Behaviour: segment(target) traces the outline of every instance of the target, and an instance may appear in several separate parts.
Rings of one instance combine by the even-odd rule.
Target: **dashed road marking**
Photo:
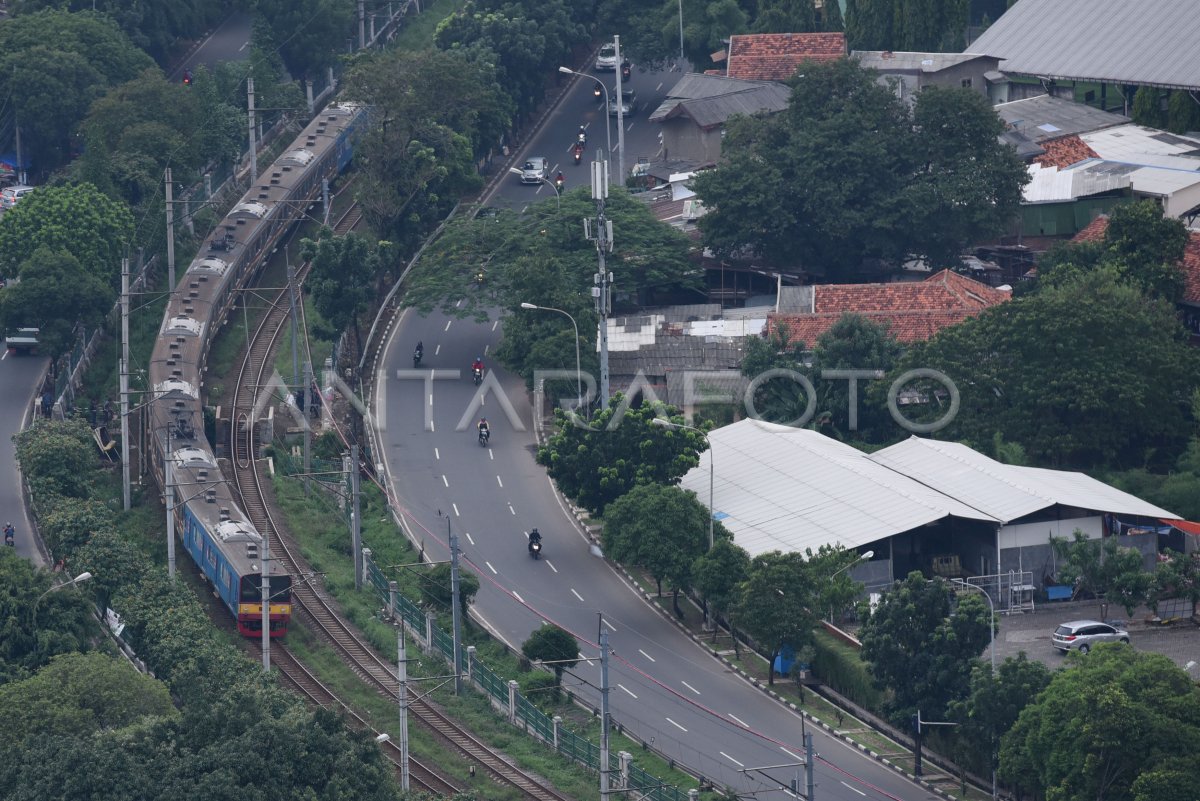
[[[681,681],[682,685],[697,695],[702,694],[698,690],[685,681]]]
[[[642,649],[637,649],[641,654],[652,662],[656,662],[656,660]]]
[[[666,721],[670,723],[677,728],[686,733],[689,730],[684,727],[668,717]]]
[[[581,602],[584,602],[584,600],[580,594],[573,588],[569,589],[573,595]]]

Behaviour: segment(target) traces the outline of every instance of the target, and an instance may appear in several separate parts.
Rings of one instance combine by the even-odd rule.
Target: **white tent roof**
[[[951,516],[996,523],[990,516],[871,461],[865,453],[816,432],[752,420],[744,420],[708,433],[715,459],[714,514],[734,535],[736,543],[753,556],[775,550],[790,552],[836,543],[852,548]],[[710,460],[702,455],[700,465],[683,477],[682,486],[695,492],[703,504],[709,502]]]
[[[1004,522],[1008,522],[1056,504],[1110,513],[1167,518],[1178,516],[1081,473],[1006,465],[961,444],[914,437],[871,454],[870,459],[908,476],[934,490],[951,496]]]

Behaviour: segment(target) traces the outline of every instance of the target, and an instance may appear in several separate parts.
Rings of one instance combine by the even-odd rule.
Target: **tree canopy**
[[[344,236],[335,236],[326,228],[318,240],[305,239],[301,240],[301,257],[312,262],[311,270],[304,284],[304,291],[312,295],[315,307],[328,328],[324,333],[335,340],[340,331],[351,330],[359,353],[362,345],[359,318],[369,306],[374,296],[375,282],[383,261],[378,250],[372,250],[364,237],[352,233]]]
[[[866,262],[924,258],[934,267],[955,265],[962,250],[975,239],[1001,232],[1018,210],[1021,187],[1029,180],[1024,165],[1011,148],[997,140],[1004,126],[984,97],[970,90],[931,88],[919,94],[913,111],[888,88],[876,83],[877,74],[851,58],[823,64],[806,64],[802,76],[795,78],[788,108],[774,115],[734,118],[727,126],[721,166],[695,176],[693,187],[709,211],[698,221],[707,245],[722,255],[740,253],[749,248],[774,265],[802,269],[838,280],[861,270]]]
[[[991,308],[912,348],[901,361],[897,372],[917,367],[938,369],[957,385],[962,405],[944,434],[987,450],[997,430],[1005,432],[1005,439],[1021,445],[1035,464],[1085,467],[1128,464],[1151,466],[1173,464],[1185,447],[1192,429],[1191,395],[1200,383],[1196,351],[1189,346],[1172,304],[1148,297],[1111,269],[1097,269],[1064,277],[1062,281]],[[940,418],[947,409],[929,404],[924,413]],[[924,419],[911,405],[904,413],[913,420]]]
[[[998,665],[994,676],[990,664],[981,660],[972,667],[968,696],[949,703],[948,718],[958,724],[954,731],[956,750],[955,759],[970,770],[984,776],[996,767],[1000,738],[1011,729],[1023,709],[1032,702],[1050,682],[1052,673],[1043,663],[1030,659],[1022,652]]]
[[[91,184],[84,184],[42,187],[24,197],[18,205],[6,212],[0,220],[0,273],[10,278],[19,275],[23,265],[41,248],[69,253],[91,274],[112,290],[119,286],[120,262],[133,232],[133,218],[127,206],[121,201],[110,199]]]
[[[70,350],[81,339],[73,334],[76,323],[82,324],[85,331],[91,331],[102,323],[114,300],[114,292],[97,274],[87,272],[75,257],[64,251],[55,252],[42,246],[20,267],[20,282],[0,290],[0,318],[6,328],[39,327],[39,347],[54,360]]]
[[[275,44],[289,73],[297,80],[312,80],[319,71],[335,63],[337,53],[344,50],[350,41],[357,43],[356,29],[351,24],[354,14],[353,4],[336,0],[254,0],[253,9],[263,24],[256,25],[256,37],[269,36]]]
[[[849,48],[857,50],[886,50],[920,52],[961,52],[966,44],[969,2],[964,0],[846,0],[845,22]]]
[[[1194,794],[1196,776],[1200,774],[1200,688],[1165,655],[1140,652],[1124,644],[1100,644],[1084,657],[1073,659],[1069,669],[1057,671],[1035,701],[1024,708],[1014,726],[1002,737],[999,774],[1005,781],[1022,790],[1040,792],[1049,801],[1088,798],[1121,799],[1128,801],[1180,801]]]
[[[675,483],[698,462],[698,456],[707,446],[701,433],[689,430],[667,428],[652,424],[652,420],[661,415],[679,422],[683,422],[673,407],[647,401],[635,406],[628,402],[623,394],[617,393],[610,400],[609,407],[596,414],[589,425],[578,424],[561,410],[556,410],[557,431],[537,453],[537,460],[555,481],[562,492],[582,507],[599,514],[614,501],[638,485]]]
[[[555,684],[561,683],[562,670],[575,667],[579,660],[579,643],[573,635],[555,625],[547,624],[536,629],[521,646],[522,653],[529,659],[550,662],[555,676]]]
[[[775,660],[786,645],[798,650],[812,640],[812,629],[816,622],[816,578],[804,556],[797,552],[783,553],[775,551],[758,555],[750,561],[745,578],[738,587],[738,596],[733,613],[737,625],[752,636],[761,650],[768,654],[769,666],[768,683],[773,685]]]
[[[706,614],[719,615],[729,615],[739,596],[739,585],[745,580],[750,564],[750,558],[746,551],[733,543],[732,538],[717,538],[712,548],[698,557],[692,567],[692,586],[700,593],[704,603]],[[712,625],[713,635],[716,636],[717,626]]]
[[[13,548],[3,548],[0,558],[0,687],[28,678],[56,655],[88,650],[90,640],[96,633],[87,602],[80,592],[68,589],[49,592],[56,577],[47,571],[34,569],[28,561],[17,556]],[[8,717],[0,712],[0,722]]]
[[[1057,558],[1059,582],[1074,587],[1074,595],[1095,596],[1121,605],[1129,616],[1137,607],[1147,600],[1153,575],[1145,570],[1141,552],[1134,548],[1121,547],[1115,538],[1089,539],[1081,530],[1076,530],[1071,540],[1052,537],[1051,544]]]

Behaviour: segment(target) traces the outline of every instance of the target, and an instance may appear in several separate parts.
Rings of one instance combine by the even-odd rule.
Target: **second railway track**
[[[289,311],[284,288],[272,302],[248,346],[237,377],[231,428],[233,477],[245,511],[260,533],[269,539],[272,558],[282,560],[291,575],[298,576],[310,571],[272,516],[258,463],[253,415],[259,390],[266,387],[274,354]],[[356,675],[387,697],[395,698],[399,685],[392,666],[379,657],[320,591],[304,581],[293,581],[291,601],[317,635],[333,647]],[[433,731],[439,739],[482,768],[496,782],[517,788],[525,797],[539,801],[571,801],[566,797],[510,763],[504,756],[492,750],[425,699],[412,700],[409,709],[417,721]],[[315,703],[325,706],[343,706],[333,693],[295,659],[281,642],[272,647],[273,661],[288,682]],[[457,789],[450,781],[410,758],[411,781],[437,793],[450,794]],[[347,233],[360,220],[362,211],[355,205],[338,220],[334,233]],[[306,263],[297,272],[297,280],[301,282],[309,269]]]

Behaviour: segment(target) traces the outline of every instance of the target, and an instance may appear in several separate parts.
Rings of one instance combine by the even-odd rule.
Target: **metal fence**
[[[518,691],[515,695],[515,707],[511,711],[515,725],[553,748],[557,739],[557,752],[595,772],[600,770],[600,750],[598,745],[572,731],[556,725],[554,719],[539,709]],[[400,619],[421,638],[426,638],[427,614],[417,603],[398,592],[392,596],[388,579],[368,555],[365,560],[366,583],[372,586],[393,614]],[[510,709],[509,681],[477,659],[461,666],[469,682],[481,690],[497,705],[505,709]],[[687,792],[666,784],[631,762],[628,769],[628,788],[650,801],[688,801]],[[443,656],[449,664],[453,665],[453,637],[439,626],[430,625],[428,649]],[[621,776],[620,755],[610,752],[610,776]]]

